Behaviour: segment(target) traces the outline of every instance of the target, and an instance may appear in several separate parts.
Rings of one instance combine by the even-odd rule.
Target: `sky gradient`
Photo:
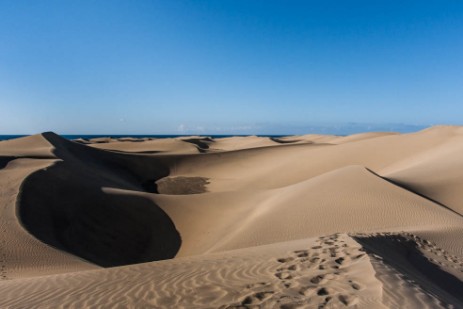
[[[0,0],[0,134],[27,134],[49,131],[65,134],[295,134],[318,132],[339,134],[375,130],[412,131],[432,124],[463,124],[463,1],[250,1],[246,0],[194,1],[167,0],[163,1],[38,1]]]

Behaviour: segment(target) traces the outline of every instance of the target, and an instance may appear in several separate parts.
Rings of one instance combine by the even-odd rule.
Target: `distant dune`
[[[0,142],[0,308],[363,308],[463,308],[463,127],[440,126],[409,134],[383,132],[338,136],[315,134],[274,138],[256,136],[217,138],[198,136],[159,139],[109,138],[70,141],[51,132]]]

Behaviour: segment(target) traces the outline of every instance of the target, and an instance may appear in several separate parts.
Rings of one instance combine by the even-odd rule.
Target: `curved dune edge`
[[[0,143],[0,192],[1,264],[0,275],[1,307],[74,307],[115,306],[156,308],[279,307],[310,307],[396,308],[403,304],[410,308],[461,307],[463,260],[461,201],[463,196],[459,165],[463,166],[463,130],[459,127],[437,127],[411,134],[368,133],[344,137],[310,135],[273,139],[254,137],[217,139],[193,137],[164,140],[112,140],[71,142],[51,133]],[[105,269],[97,267],[140,263],[148,263]]]
[[[443,227],[463,231],[463,217],[425,198],[391,183],[372,173],[361,166],[349,166],[314,177],[293,185],[271,190],[231,192],[221,192],[184,196],[161,195],[152,197],[168,214],[176,224],[182,236],[183,243],[178,256],[184,256],[230,250],[338,232],[421,230]],[[449,250],[458,249],[453,242],[441,244]],[[291,224],[280,224],[283,222],[291,222]]]
[[[38,240],[25,229],[18,220],[16,206],[21,186],[26,177],[38,170],[45,169],[56,162],[56,158],[53,158],[52,147],[43,137],[37,135],[16,140],[0,142],[0,155],[7,155],[14,158],[8,162],[6,166],[0,170],[0,229],[1,233],[0,242],[0,280],[7,280],[52,274],[94,269],[98,267],[75,256],[51,247]]]
[[[40,240],[52,246],[71,253],[101,266],[116,266],[165,259],[174,257],[180,246],[181,239],[173,223],[167,215],[149,199],[131,195],[117,195],[105,193],[101,188],[106,187],[133,189],[140,186],[124,168],[126,162],[109,154],[67,141],[52,133],[44,133],[43,137],[54,146],[53,153],[61,160],[43,170],[37,171],[28,176],[23,182],[18,205],[18,214],[22,223],[28,231]],[[85,157],[93,162],[84,162]]]

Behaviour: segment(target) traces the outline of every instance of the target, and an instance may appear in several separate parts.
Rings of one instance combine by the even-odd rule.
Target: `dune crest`
[[[463,172],[463,127],[440,126],[409,134],[381,132],[339,136],[313,134],[273,138],[256,136],[217,138],[194,136],[163,139],[137,138],[104,138],[70,141],[51,132],[0,142],[0,242],[0,308],[42,307],[47,308],[119,307],[147,308],[463,308],[463,244],[461,238],[463,231]]]
[[[22,184],[18,213],[21,221],[28,230],[40,240],[54,247],[67,251],[101,266],[114,266],[144,262],[174,257],[180,245],[180,237],[169,217],[149,199],[131,195],[113,195],[105,193],[101,188],[106,187],[141,190],[140,184],[136,183],[130,173],[124,169],[126,163],[119,158],[108,156],[103,152],[70,142],[52,133],[42,135],[54,146],[53,152],[60,161],[47,168],[29,175]],[[54,196],[63,196],[60,200]],[[87,157],[87,161],[81,160]]]

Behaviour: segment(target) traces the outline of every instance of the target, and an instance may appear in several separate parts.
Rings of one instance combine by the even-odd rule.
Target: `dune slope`
[[[197,136],[169,139],[103,138],[73,142],[50,132],[0,143],[0,227],[2,231],[0,251],[0,308],[50,308],[116,307],[177,308],[458,308],[463,307],[463,243],[462,172],[463,128],[442,126],[410,134],[370,133],[341,137],[337,136],[309,135],[272,138],[251,136],[247,137],[214,138]]]
[[[55,147],[54,152],[60,160],[45,170],[38,171],[27,177],[23,183],[18,212],[21,220],[27,230],[43,242],[71,253],[102,266],[113,266],[171,258],[176,254],[180,245],[180,237],[169,217],[149,199],[127,195],[113,195],[103,192],[102,187],[141,189],[128,172],[123,169],[123,161],[116,158],[106,158],[104,153],[92,149],[87,153],[87,147],[70,142],[48,132],[44,137]],[[60,199],[53,198],[60,195]]]

